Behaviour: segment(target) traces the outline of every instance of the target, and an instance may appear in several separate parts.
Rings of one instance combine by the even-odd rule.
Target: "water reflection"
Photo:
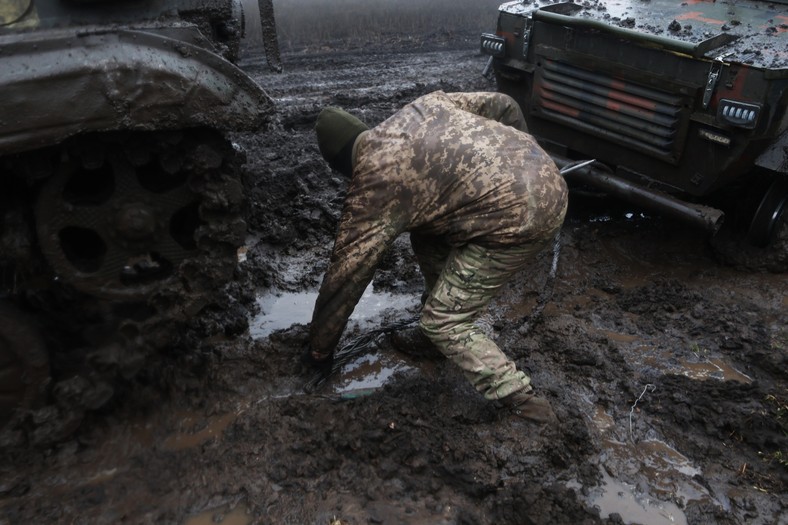
[[[305,292],[287,292],[281,293],[271,292],[259,297],[257,303],[261,312],[251,320],[249,331],[251,336],[256,339],[266,337],[277,330],[288,328],[294,324],[307,324],[311,319],[312,313],[317,294],[316,290]],[[407,294],[394,294],[386,292],[375,292],[371,283],[365,291],[350,318],[348,328],[352,328],[354,324],[362,329],[379,325],[381,315],[388,310],[405,314],[419,305],[419,296]]]

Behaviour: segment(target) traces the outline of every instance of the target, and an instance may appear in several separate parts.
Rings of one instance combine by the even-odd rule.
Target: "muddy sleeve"
[[[527,126],[522,112],[518,104],[511,96],[501,93],[479,92],[473,93],[451,93],[447,95],[459,108],[484,117],[495,120],[503,124],[511,126],[524,132],[528,132]]]
[[[343,217],[330,261],[317,298],[310,327],[310,342],[312,350],[327,353],[334,350],[339,341],[350,316],[373,277],[376,268],[388,248],[397,236],[381,219],[370,221],[353,221],[346,212]]]

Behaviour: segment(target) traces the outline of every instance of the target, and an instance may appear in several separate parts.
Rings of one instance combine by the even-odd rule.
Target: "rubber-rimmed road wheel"
[[[144,148],[140,160],[130,157],[123,143],[106,142],[98,139],[88,144],[68,160],[60,165],[55,175],[46,181],[40,193],[36,207],[36,220],[40,246],[47,259],[58,274],[77,289],[98,297],[128,300],[144,298],[173,276],[181,262],[199,254],[193,237],[200,223],[198,216],[199,196],[191,189],[188,173],[181,169],[177,161],[171,167]]]

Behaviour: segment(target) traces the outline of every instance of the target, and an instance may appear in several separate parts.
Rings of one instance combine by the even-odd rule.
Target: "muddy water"
[[[207,419],[204,416],[196,414],[188,414],[179,418],[179,426],[182,430],[172,434],[165,439],[161,445],[164,450],[173,451],[181,450],[198,446],[213,439],[220,438],[225,430],[239,415],[238,412],[225,414]]]
[[[693,379],[699,380],[712,379],[722,381],[734,381],[745,384],[752,383],[752,378],[734,367],[726,357],[710,355],[709,351],[696,345],[678,351],[672,348],[657,348],[639,336],[620,333],[609,330],[601,330],[597,332],[628,352],[633,364],[637,367],[655,369],[665,373],[680,374]],[[689,353],[688,357],[676,358],[677,353]]]
[[[658,525],[686,525],[688,521],[683,509],[691,501],[729,509],[728,500],[715,497],[693,478],[704,475],[702,469],[654,432],[633,430],[632,419],[638,420],[640,409],[633,405],[629,420],[616,420],[603,407],[586,402],[588,418],[599,437],[600,453],[590,460],[598,465],[600,482],[592,487],[570,482],[589,506],[598,508],[602,517],[618,514],[625,523],[644,523]],[[694,380],[729,381],[748,385],[753,379],[733,365],[728,357],[693,343],[680,347],[666,346],[664,335],[653,335],[610,328],[606,319],[598,318],[588,336],[600,336],[617,347],[633,369],[669,374],[679,374]],[[605,259],[629,270],[617,283],[623,289],[635,289],[649,284],[657,276],[669,276],[684,280],[692,280],[697,269],[697,261],[702,258],[693,237],[678,239],[661,260],[648,253],[634,253],[627,244],[628,239],[605,239],[601,244]],[[396,355],[372,352],[346,365],[330,387],[333,394],[366,395],[384,385],[399,373],[420,373],[419,369]],[[250,332],[254,338],[262,338],[296,323],[308,323],[316,296],[314,292],[267,294],[257,299],[261,313],[250,321]],[[385,324],[392,312],[413,310],[419,304],[416,296],[377,293],[369,287],[351,319],[350,331],[356,333]],[[505,291],[495,302],[491,317],[520,318],[530,315],[535,303],[534,293],[524,299],[522,289]],[[609,294],[592,288],[587,295],[579,295],[568,300],[572,308],[592,309],[594,302],[609,300]],[[558,300],[548,305],[547,315],[561,315],[569,306]],[[612,221],[604,216],[592,218],[591,223]],[[627,314],[634,327],[638,315]],[[647,397],[653,392],[646,387],[642,394]],[[641,223],[648,223],[647,217],[637,217]],[[573,271],[570,264],[564,271]]]
[[[683,505],[690,501],[714,501],[707,490],[691,479],[702,472],[688,458],[660,439],[631,440],[619,441],[614,437],[617,423],[601,406],[594,406],[588,418],[601,435],[602,452],[593,460],[599,464],[601,484],[586,488],[576,482],[568,484],[585,494],[585,500],[590,506],[598,508],[603,518],[618,513],[626,523],[646,523],[656,525],[687,525],[687,518],[676,500]],[[371,351],[347,364],[332,382],[328,391],[351,398],[370,394],[400,373],[419,373],[418,369],[398,355]],[[642,359],[642,364],[662,364],[663,373],[681,373],[694,379],[732,380],[748,383],[751,379],[720,358],[696,356],[698,361],[684,360],[677,362],[646,348],[642,336],[601,329],[597,332],[619,345],[630,348],[635,360]],[[261,312],[250,321],[250,334],[255,338],[265,338],[277,330],[285,329],[296,323],[308,323],[317,292],[265,294],[257,299]],[[405,312],[418,306],[418,298],[413,295],[397,295],[389,293],[376,293],[370,285],[351,318],[350,330],[356,333],[385,324],[393,311]],[[507,304],[505,297],[497,300],[495,308],[509,317],[514,312],[524,316],[533,305]],[[206,429],[221,427],[226,420],[222,419],[209,424]],[[192,442],[206,435],[204,430],[192,437]],[[208,519],[215,511],[211,511],[197,518]],[[243,519],[243,511],[236,510],[237,519]],[[628,473],[622,477],[610,472]],[[628,482],[634,477],[639,483]]]
[[[263,294],[256,300],[260,312],[249,321],[249,332],[252,338],[258,339],[267,337],[277,330],[287,329],[295,324],[306,324],[310,321],[314,304],[317,297],[317,292],[276,292]],[[331,391],[336,394],[345,394],[370,391],[381,387],[398,373],[413,369],[399,356],[377,352],[373,345],[369,353],[361,355],[345,365],[340,372],[331,382]],[[404,318],[419,305],[419,298],[411,294],[394,294],[387,292],[376,292],[370,283],[355,309],[349,321],[346,333],[358,333]]]
[[[715,379],[725,381],[734,381],[747,384],[752,382],[752,378],[741,372],[721,358],[710,358],[700,362],[690,362],[686,360],[679,361],[680,366],[684,369],[682,373],[688,377],[699,380],[710,379]]]
[[[635,486],[616,480],[603,471],[602,476],[602,485],[591,492],[589,503],[598,508],[602,517],[608,517],[612,514],[618,514],[628,524],[671,525],[687,525],[687,518],[676,504],[657,500],[639,492]]]
[[[644,523],[686,523],[686,517],[677,502],[684,506],[691,501],[718,503],[706,489],[692,479],[703,472],[685,456],[666,443],[656,439],[645,440],[635,443],[604,439],[603,452],[600,456],[601,472],[605,484],[591,491],[590,502],[608,513],[618,512],[627,522]],[[625,475],[614,476],[610,472],[620,472]],[[633,480],[628,482],[622,478]]]
[[[711,504],[722,507],[727,506],[727,501],[720,501],[711,495],[707,489],[695,481],[696,476],[701,476],[703,471],[686,456],[667,443],[656,437],[641,439],[632,432],[631,421],[629,431],[622,432],[621,428],[626,426],[625,422],[617,421],[600,406],[593,406],[587,416],[599,434],[602,451],[594,460],[599,466],[601,481],[599,485],[585,490],[576,482],[569,484],[584,494],[589,505],[597,507],[604,518],[614,514],[620,515],[625,523],[640,523],[657,525],[688,524],[687,518],[682,509],[692,501]],[[632,410],[637,418],[637,406]]]
[[[713,501],[707,490],[694,481],[693,477],[703,473],[684,455],[660,439],[645,439],[636,441],[631,434],[621,432],[622,422],[618,422],[600,406],[593,406],[587,415],[600,437],[602,451],[593,461],[599,465],[601,484],[586,490],[575,482],[569,485],[581,490],[590,506],[597,507],[604,518],[616,513],[621,516],[625,523],[644,523],[657,525],[688,524],[682,507],[691,501]],[[616,436],[625,436],[621,441]]]
[[[291,292],[274,292],[267,292],[258,298],[257,302],[260,312],[250,320],[250,335],[255,339],[267,337],[274,331],[288,328],[294,324],[307,324],[310,320],[317,295],[317,291]],[[376,292],[370,283],[349,320],[348,331],[379,326],[381,315],[393,312],[395,314],[409,311],[418,306],[418,298],[412,295],[400,294],[394,294],[387,292]]]
[[[244,505],[239,505],[234,508],[226,506],[207,510],[195,516],[188,518],[183,525],[249,525],[253,520],[253,516],[249,513],[248,508]]]
[[[333,392],[339,393],[364,392],[368,390],[380,388],[390,380],[398,373],[403,373],[413,370],[413,367],[405,363],[400,357],[387,353],[377,353],[361,356],[345,366],[338,376],[333,381]]]

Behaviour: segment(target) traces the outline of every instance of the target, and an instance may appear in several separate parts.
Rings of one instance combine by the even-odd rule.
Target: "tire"
[[[783,209],[781,215],[776,220],[769,244],[764,247],[757,247],[748,243],[744,233],[725,228],[712,239],[712,246],[717,256],[723,263],[742,269],[753,271],[766,271],[774,273],[788,273],[788,210]]]

